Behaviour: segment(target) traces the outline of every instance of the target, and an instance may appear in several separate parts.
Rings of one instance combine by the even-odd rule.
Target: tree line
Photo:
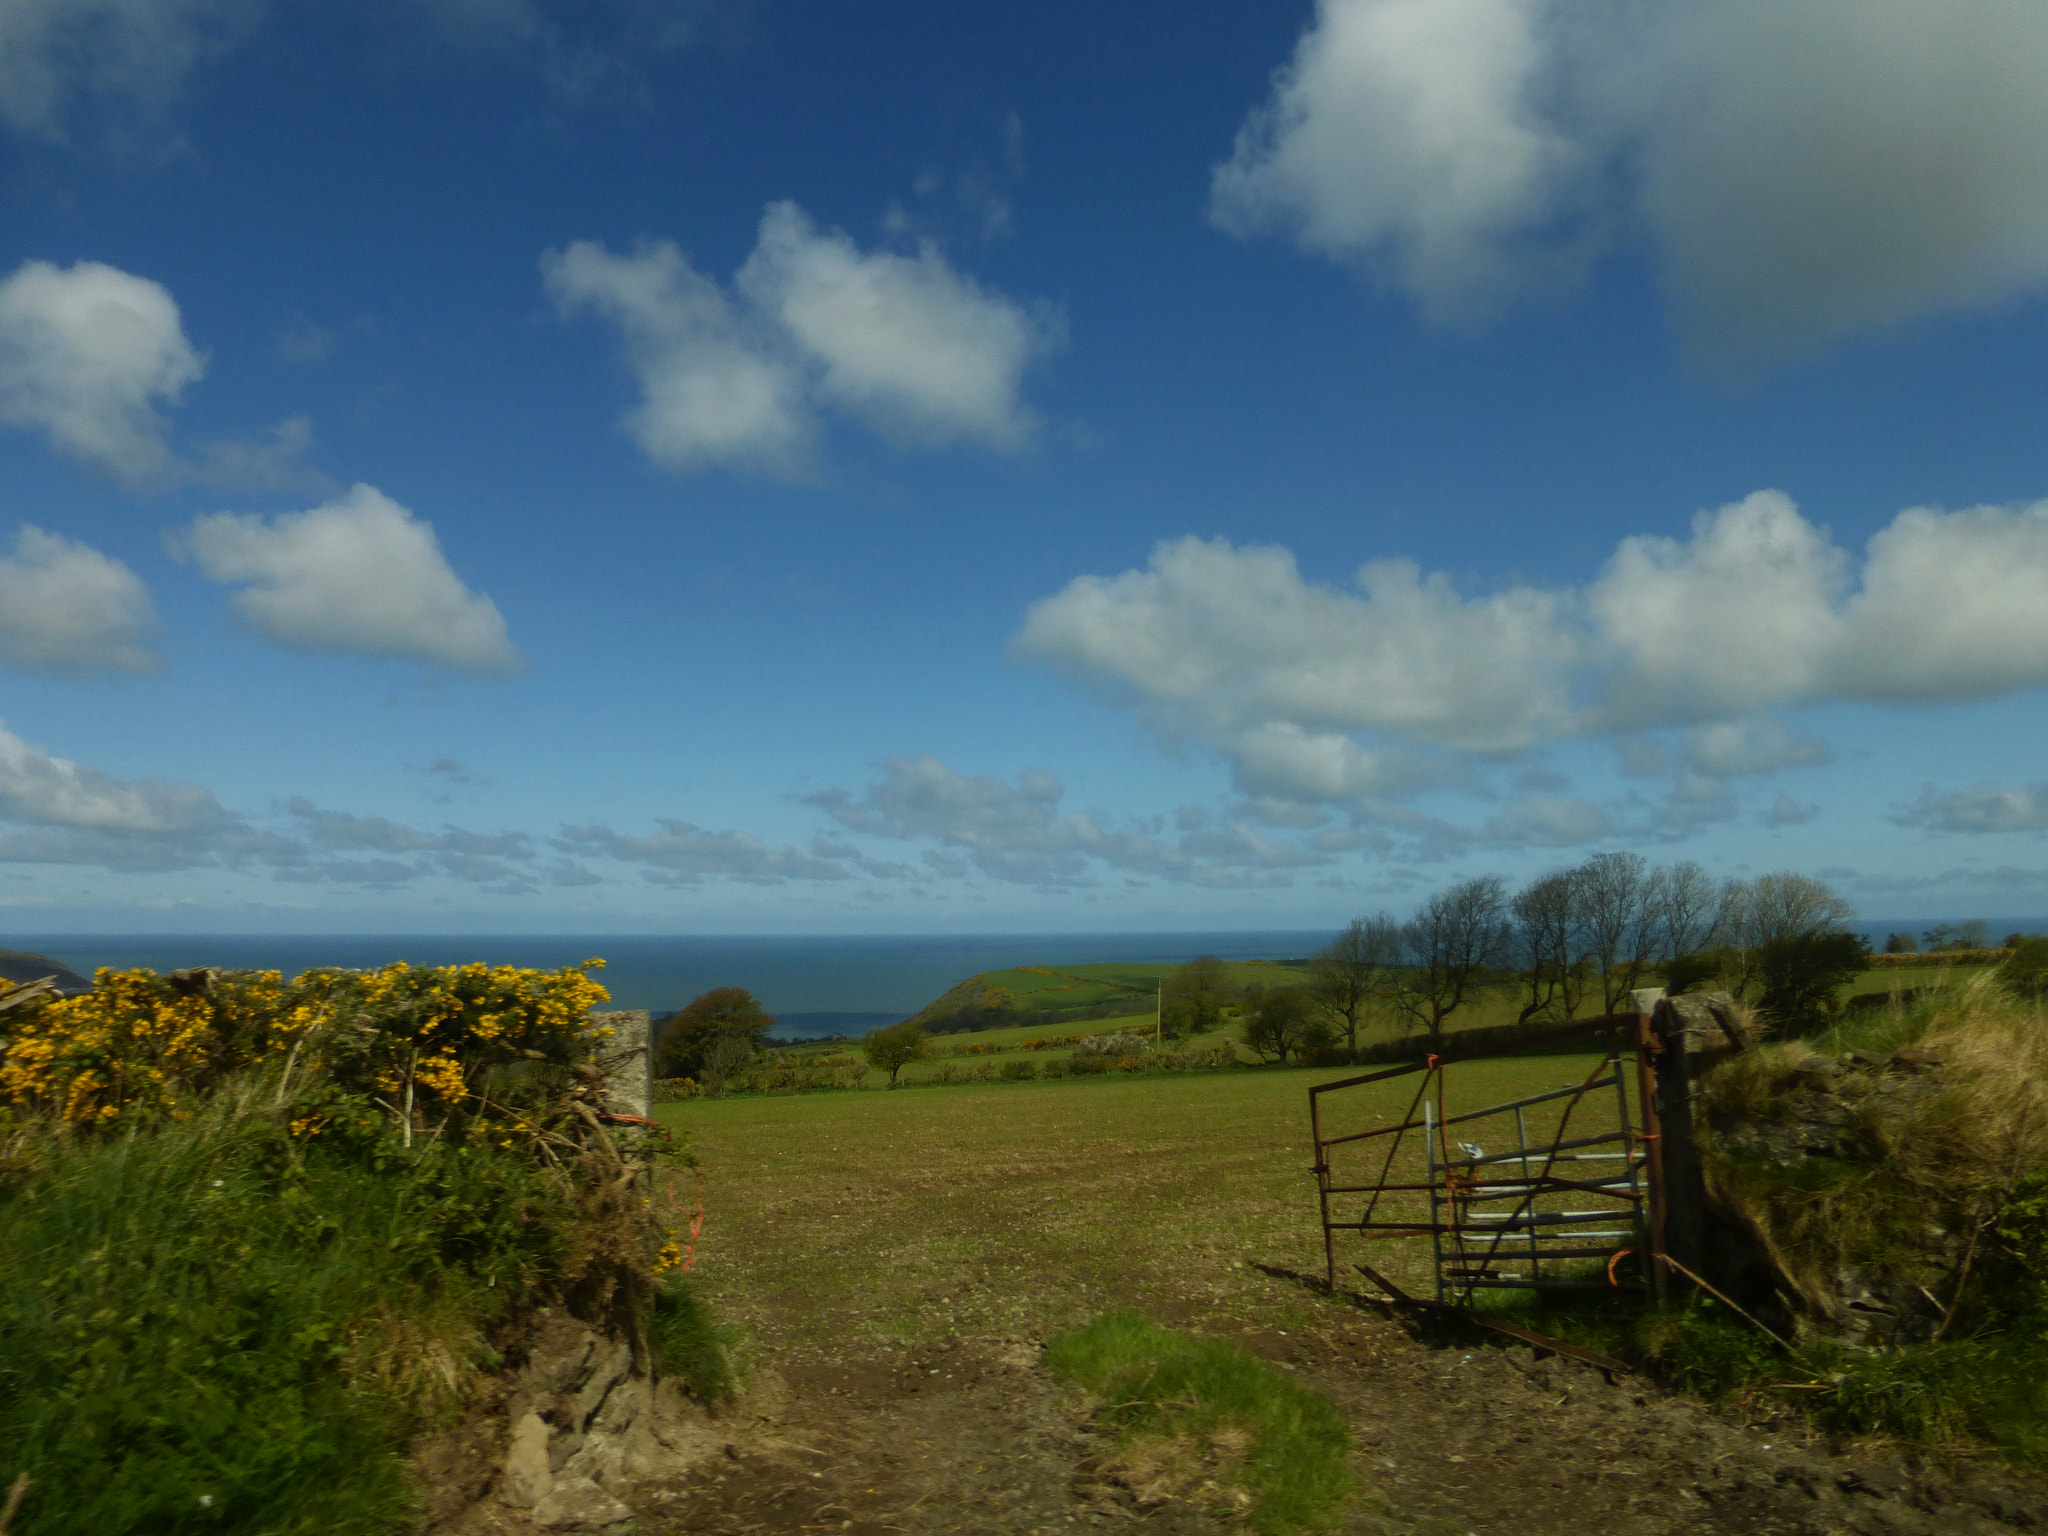
[[[1359,916],[1310,959],[1305,983],[1236,987],[1227,964],[1211,956],[1189,961],[1162,980],[1158,1030],[1167,1040],[1208,1033],[1233,1018],[1241,1022],[1246,1044],[1264,1059],[1285,1061],[1337,1043],[1354,1050],[1371,1015],[1388,1016],[1440,1047],[1452,1017],[1485,994],[1515,987],[1520,1024],[1623,1011],[1628,994],[1655,979],[1674,994],[1710,983],[1751,999],[1783,1029],[1809,1023],[1869,957],[1867,942],[1843,928],[1854,909],[1823,882],[1791,871],[1718,882],[1693,860],[1655,867],[1633,852],[1611,852],[1537,878],[1515,893],[1496,875],[1466,879],[1437,891],[1405,922],[1385,912]],[[696,998],[669,1021],[656,1047],[655,1074],[718,1086],[753,1060],[775,1021],[745,989],[724,986]],[[861,1046],[870,1063],[894,1076],[925,1053],[925,1029],[910,1021],[872,1032]]]
[[[1612,852],[1537,878],[1515,893],[1496,875],[1464,879],[1436,892],[1405,923],[1384,912],[1358,917],[1309,961],[1310,980],[1294,987],[1252,987],[1236,995],[1221,961],[1198,959],[1168,978],[1162,996],[1162,1027],[1177,1034],[1214,1028],[1233,1009],[1243,1021],[1247,1044],[1267,1059],[1284,1060],[1339,1041],[1354,1050],[1369,1013],[1388,1014],[1440,1046],[1451,1017],[1482,994],[1515,986],[1520,1024],[1623,1011],[1628,995],[1655,979],[1674,994],[1711,982],[1744,999],[1754,995],[1764,1011],[1787,1028],[1808,1021],[1869,956],[1866,942],[1841,926],[1854,915],[1850,905],[1821,881],[1791,871],[1718,882],[1693,860],[1655,867],[1632,852]]]

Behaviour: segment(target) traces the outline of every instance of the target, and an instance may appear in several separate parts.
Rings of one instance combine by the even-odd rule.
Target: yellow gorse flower
[[[287,984],[278,972],[221,973],[205,986],[183,987],[151,971],[97,971],[92,992],[0,1015],[0,1103],[56,1110],[70,1124],[103,1123],[140,1108],[179,1114],[184,1101],[215,1078],[251,1065],[309,1054],[324,1060],[331,1073],[390,1096],[409,1081],[416,1096],[445,1108],[469,1098],[476,1070],[492,1062],[534,1057],[559,1061],[580,1056],[611,1030],[591,1023],[590,1010],[610,997],[587,973],[603,964],[595,960],[558,971],[479,964],[424,969],[399,962],[371,972],[309,971]],[[294,1121],[293,1134],[312,1134],[317,1121]]]

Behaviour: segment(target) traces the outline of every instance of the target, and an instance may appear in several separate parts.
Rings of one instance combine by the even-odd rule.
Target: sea
[[[775,1036],[786,1040],[857,1034],[905,1018],[972,974],[1019,965],[1072,965],[1113,961],[1179,963],[1206,954],[1229,960],[1301,958],[1330,942],[1333,929],[890,936],[610,936],[82,934],[0,934],[0,946],[44,954],[89,977],[95,968],[171,970],[197,966],[275,970],[290,976],[315,967],[373,968],[399,960],[426,966],[474,962],[554,969],[601,956],[607,965],[599,975],[617,1007],[670,1012],[715,986],[745,987],[778,1019]],[[1951,917],[1859,921],[1852,925],[1881,949],[1889,932],[1922,933]],[[2048,933],[2048,918],[1986,919],[1992,943],[2012,932]]]
[[[876,936],[734,936],[222,935],[11,934],[0,937],[0,946],[44,954],[89,977],[95,968],[171,970],[200,966],[280,971],[289,976],[317,967],[375,968],[401,959],[421,967],[474,962],[554,969],[602,956],[607,966],[598,974],[616,1007],[671,1012],[713,987],[736,986],[750,991],[777,1020],[776,1038],[797,1039],[859,1034],[911,1015],[961,981],[981,972],[1020,965],[1073,965],[1113,961],[1179,963],[1205,954],[1231,960],[1301,958],[1331,941],[1333,930],[1256,930],[1215,932]]]

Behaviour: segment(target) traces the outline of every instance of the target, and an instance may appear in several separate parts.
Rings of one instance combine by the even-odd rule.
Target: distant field
[[[1020,1049],[1025,1040],[1123,1032],[1150,1035],[1155,1012],[1148,1000],[1132,1012],[1092,1019],[1008,1024],[996,1028],[948,1032],[931,1036],[932,1058],[902,1069],[904,1082],[929,1081],[945,1064],[953,1067],[1027,1059],[1041,1064],[1065,1056],[1066,1047],[1037,1051]],[[1020,968],[988,973],[976,980],[1009,987],[1008,978],[1020,978],[1019,1005],[1038,997],[1047,1009],[1073,1006],[1073,992],[1060,990],[1099,973],[1129,985],[1172,972],[1174,965],[1105,965],[1058,968]],[[1868,970],[1837,988],[1838,1001],[1870,993],[1960,987],[1983,972],[1984,967],[1929,965]],[[1481,990],[1448,1019],[1451,1032],[1516,1022],[1524,997],[1518,985],[1499,985]],[[1369,1013],[1359,1032],[1360,1045],[1375,1045],[1412,1036],[1412,1023],[1383,1005]],[[1247,962],[1231,965],[1233,979],[1240,987],[1251,981],[1288,985],[1305,978],[1304,972],[1268,962]],[[1204,1049],[1241,1042],[1241,1024],[1233,1018],[1223,1028],[1180,1043],[1175,1049]],[[845,1050],[858,1054],[858,1042],[801,1047],[805,1055]],[[1578,1012],[1582,1018],[1598,1012],[1600,1000],[1596,993]],[[1661,978],[1652,976],[1644,984],[1656,986]],[[1241,1059],[1253,1059],[1240,1049]]]
[[[1327,1070],[1271,1069],[928,1088],[918,1091],[695,1100],[657,1107],[663,1122],[691,1133],[706,1166],[708,1219],[696,1272],[723,1314],[753,1328],[824,1344],[843,1339],[910,1341],[957,1331],[1042,1337],[1119,1305],[1140,1305],[1167,1319],[1202,1316],[1208,1329],[1247,1319],[1286,1329],[1310,1300],[1245,1266],[1266,1262],[1320,1275],[1322,1262],[1307,1118],[1307,1087],[1346,1074]],[[1461,1064],[1450,1081],[1453,1113],[1582,1079],[1597,1057],[1555,1056]],[[1385,1262],[1414,1280],[1426,1262],[1423,1244],[1380,1245]],[[1355,1111],[1399,1109],[1397,1087]]]
[[[955,986],[925,1009],[920,1016],[940,1015],[981,1006],[999,992],[1007,1009],[1050,1013],[1122,1003],[1149,1011],[1162,980],[1180,967],[1174,963],[1118,963],[1065,966],[1024,966],[981,973]],[[1265,959],[1228,964],[1233,984],[1241,987],[1256,981],[1287,986],[1306,979],[1307,972]]]

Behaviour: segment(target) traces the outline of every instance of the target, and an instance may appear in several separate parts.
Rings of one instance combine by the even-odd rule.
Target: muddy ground
[[[1326,1306],[1328,1321],[1294,1333],[1254,1327],[1227,1336],[1336,1400],[1353,1420],[1357,1467],[1368,1491],[1341,1529],[1390,1536],[1646,1536],[1675,1531],[1727,1536],[1998,1532],[2048,1526],[2048,1484],[1977,1456],[1909,1454],[1887,1446],[1828,1447],[1769,1402],[1717,1410],[1642,1382],[1523,1346],[1434,1342],[1378,1308]],[[1021,1337],[964,1337],[903,1349],[792,1349],[720,1422],[731,1436],[724,1454],[686,1476],[643,1488],[634,1502],[643,1536],[689,1533],[1043,1533],[1142,1526],[1163,1536],[1245,1528],[1197,1487],[1151,1488],[1091,1426],[1086,1406],[1041,1369],[1039,1340]]]

